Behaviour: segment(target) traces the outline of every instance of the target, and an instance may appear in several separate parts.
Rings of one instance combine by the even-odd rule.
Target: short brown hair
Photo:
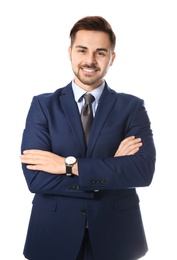
[[[79,30],[100,31],[107,33],[109,36],[110,40],[113,50],[114,50],[116,43],[116,37],[113,31],[111,26],[103,17],[99,16],[87,16],[77,21],[74,25],[70,32],[71,43],[71,47],[72,46],[75,40],[76,34]]]

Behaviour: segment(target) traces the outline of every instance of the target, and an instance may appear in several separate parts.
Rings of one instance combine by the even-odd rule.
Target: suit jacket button
[[[86,213],[86,209],[81,209],[81,213],[85,215]]]

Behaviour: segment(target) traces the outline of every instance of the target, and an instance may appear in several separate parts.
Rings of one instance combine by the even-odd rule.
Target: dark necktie
[[[81,119],[83,127],[83,128],[85,135],[86,144],[88,144],[88,141],[93,120],[92,103],[95,99],[93,96],[94,95],[88,94],[84,94],[83,97],[85,99],[85,103],[82,109],[81,114]]]

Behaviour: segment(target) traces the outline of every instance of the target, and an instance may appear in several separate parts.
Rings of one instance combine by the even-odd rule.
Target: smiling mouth
[[[82,68],[82,70],[86,72],[91,73],[98,71],[98,69],[92,68]]]

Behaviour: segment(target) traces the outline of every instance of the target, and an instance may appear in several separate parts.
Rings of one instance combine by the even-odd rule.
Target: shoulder
[[[125,93],[121,92],[116,92],[117,98],[120,99],[125,100],[127,102],[132,102],[130,101],[135,102],[144,102],[142,98],[139,97],[132,94]]]
[[[115,91],[115,90],[111,88],[106,84],[106,88],[108,92],[116,98],[118,102],[123,102],[128,103],[130,102],[137,103],[141,102],[139,103],[144,103],[144,100],[141,98],[132,94],[121,92]]]
[[[33,96],[33,100],[38,100],[38,102],[47,103],[54,102],[55,100],[59,100],[59,98],[63,95],[65,95],[65,93],[72,90],[71,83],[69,83],[69,84],[63,87],[57,89],[53,92],[43,93]]]

